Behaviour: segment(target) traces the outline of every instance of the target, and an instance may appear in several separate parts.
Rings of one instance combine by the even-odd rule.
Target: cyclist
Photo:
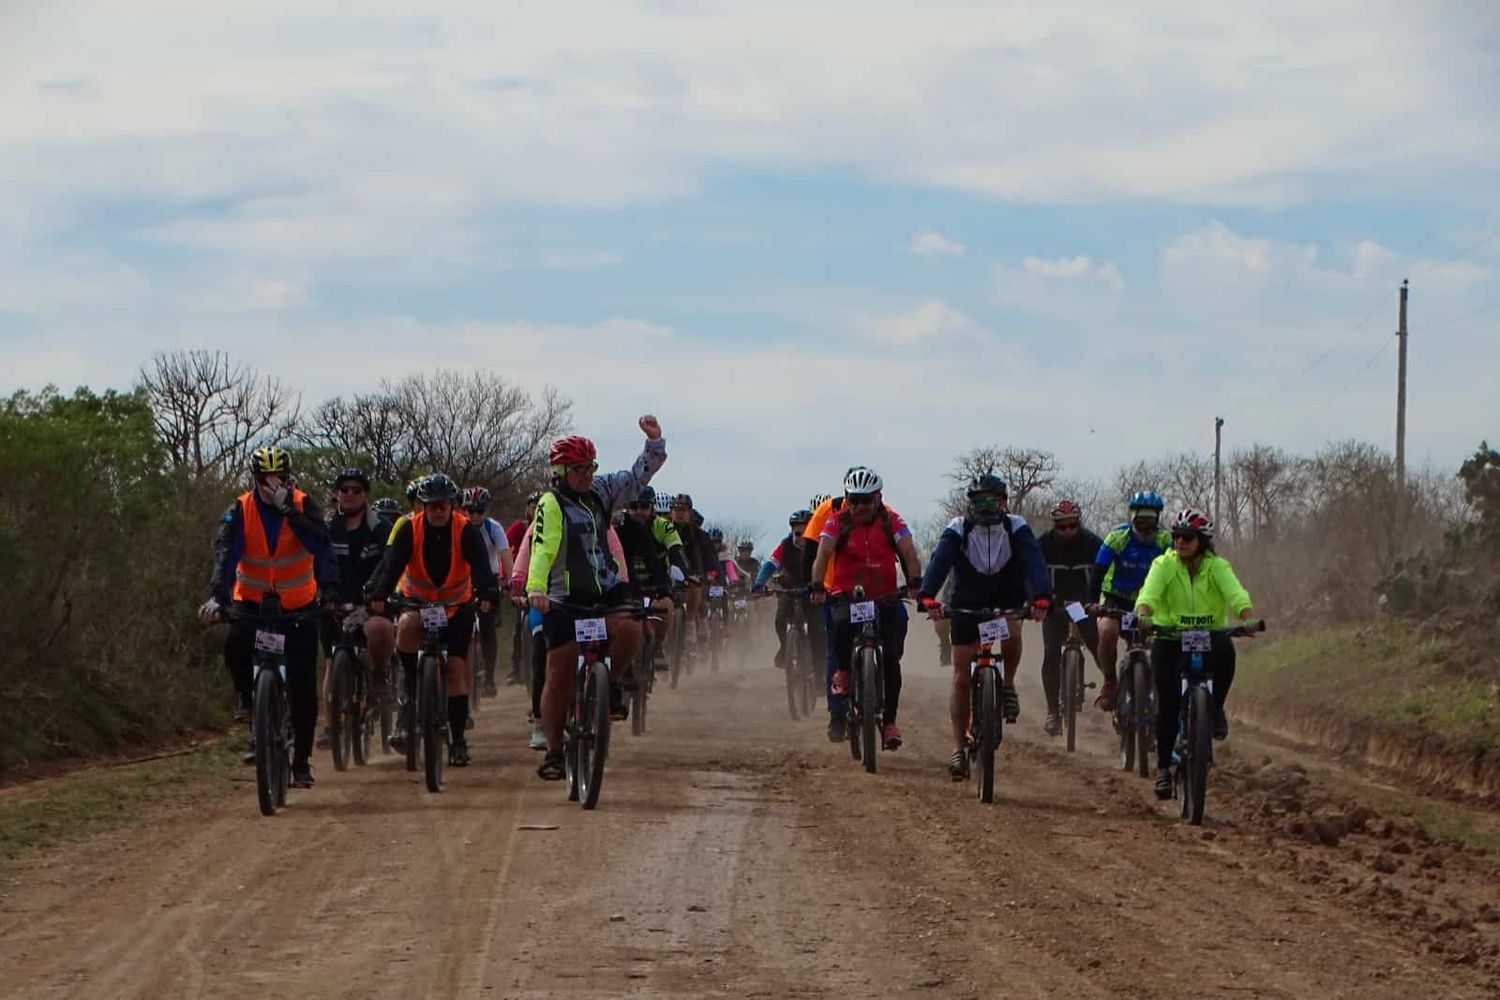
[[[967,487],[968,510],[964,516],[953,519],[944,529],[933,552],[919,591],[919,605],[935,617],[943,616],[943,607],[935,599],[952,571],[954,575],[951,604],[971,608],[1018,608],[1025,604],[1030,592],[1034,619],[1045,619],[1050,605],[1050,583],[1041,550],[1025,518],[1007,512],[1008,489],[1002,477],[987,473],[976,476]],[[958,781],[968,777],[967,753],[971,668],[979,647],[979,622],[971,616],[957,616],[952,623],[953,678],[950,696],[950,716],[956,748],[949,762],[949,773]],[[1012,724],[1019,716],[1019,701],[1014,682],[1023,651],[1018,621],[1001,645],[1003,713]]]
[[[685,575],[686,562],[681,537],[670,520],[656,513],[657,495],[648,485],[627,507],[628,515],[617,529],[634,590],[641,598],[650,598],[652,611],[665,621],[674,607],[671,597],[673,567]],[[660,623],[646,621],[648,651],[653,650],[662,627]]]
[[[703,594],[702,581],[713,567],[713,558],[708,540],[694,516],[696,512],[690,494],[682,493],[672,499],[670,511],[671,522],[676,528],[683,543],[686,566],[684,597],[687,620],[693,627],[685,630],[688,648],[686,655],[690,658],[695,656],[697,646],[702,637]]]
[[[743,583],[747,586],[739,569],[737,561],[731,557],[727,550],[724,533],[721,529],[715,527],[708,530],[707,535],[714,549],[714,566],[727,589],[738,591]]]
[[[837,668],[829,683],[830,740],[846,736],[847,702],[855,630],[849,619],[849,598],[856,586],[863,586],[868,599],[881,602],[900,595],[896,575],[898,560],[905,569],[907,594],[915,598],[922,571],[910,529],[896,512],[883,503],[883,480],[873,469],[857,465],[845,475],[843,502],[835,515],[828,517],[820,534],[812,573],[811,596],[814,604],[826,604],[830,595],[838,598],[829,635]],[[885,750],[897,750],[903,740],[896,721],[902,681],[901,666],[908,621],[905,605],[897,601],[883,610],[880,619],[885,692],[882,740]],[[832,586],[823,583],[827,573],[832,572]]]
[[[333,483],[338,511],[328,524],[328,536],[339,570],[334,599],[341,606],[364,604],[363,585],[380,564],[391,528],[367,502],[370,483],[367,475],[360,468],[345,468]],[[371,670],[372,693],[378,698],[386,680],[386,669],[395,645],[394,628],[387,617],[370,616],[363,627]],[[337,643],[339,623],[330,613],[323,620],[325,655],[331,658],[333,646]],[[322,690],[322,701],[328,717],[332,717],[331,669],[325,669]],[[331,733],[325,728],[318,744],[326,747],[331,741]]]
[[[451,478],[438,472],[421,480],[416,498],[422,509],[395,527],[380,566],[364,588],[373,612],[384,613],[384,597],[399,585],[400,593],[410,601],[446,606],[447,623],[441,638],[447,650],[448,719],[451,733],[449,764],[460,768],[472,762],[465,737],[469,712],[469,668],[466,662],[476,614],[475,597],[480,614],[499,600],[499,582],[491,568],[490,557],[479,527],[455,508],[462,494]],[[419,654],[423,637],[419,612],[408,608],[397,622],[397,649],[404,668],[407,706],[415,706]],[[402,719],[391,739],[392,746],[401,746],[410,735],[410,720]]]
[[[518,610],[516,617],[511,672],[507,680],[507,684],[520,684],[523,679],[522,670],[529,669],[529,665],[521,663],[520,655],[523,645],[520,640],[522,630],[529,627],[529,613],[526,609],[524,594],[524,575],[522,575],[521,584],[512,588],[512,603]],[[524,516],[510,523],[506,528],[508,546],[515,555],[515,561],[519,563],[519,554],[534,516],[536,504],[540,494],[535,492],[527,496]],[[512,572],[512,580],[517,576]]]
[[[1214,524],[1210,518],[1193,508],[1178,511],[1171,525],[1172,550],[1154,561],[1141,588],[1135,610],[1145,627],[1218,629],[1226,626],[1230,611],[1242,622],[1256,618],[1250,596],[1238,579],[1228,561],[1213,551]],[[1179,673],[1184,658],[1179,640],[1158,638],[1152,645],[1152,662],[1155,668],[1158,708],[1157,730],[1158,770],[1154,791],[1159,799],[1172,797],[1171,759],[1178,732],[1181,691]],[[1221,741],[1229,735],[1225,703],[1235,675],[1236,658],[1233,642],[1228,636],[1214,635],[1205,663],[1213,672],[1214,738]]]
[[[789,532],[761,565],[754,582],[754,592],[763,592],[773,578],[781,589],[792,590],[806,586],[810,567],[805,565],[802,557],[804,548],[815,548],[803,535],[812,517],[812,510],[800,509],[791,513],[788,519]],[[774,625],[779,644],[774,663],[779,670],[785,666],[785,638],[796,602],[802,602],[814,659],[827,657],[823,647],[825,639],[821,615],[813,615],[807,607],[808,599],[805,594],[778,593]]]
[[[761,561],[753,555],[754,543],[748,540],[740,540],[737,545],[735,561],[741,577],[747,581],[753,582],[759,574]]]
[[[371,506],[381,521],[385,523],[388,529],[393,526],[395,521],[400,517],[401,513],[400,505],[394,498],[382,497],[373,502]]]
[[[528,530],[523,536],[516,554],[510,585],[510,592],[518,617],[518,626],[528,629],[532,637],[532,655],[530,664],[522,664],[521,668],[531,670],[531,701],[528,707],[528,722],[531,726],[530,749],[537,751],[545,751],[546,738],[541,725],[541,698],[545,683],[546,665],[546,642],[543,626],[543,617],[540,612],[530,607],[526,596],[526,580],[529,573],[532,535]]]
[[[1136,602],[1136,596],[1153,561],[1171,548],[1171,534],[1158,526],[1165,501],[1155,491],[1140,491],[1131,496],[1128,503],[1130,521],[1109,532],[1098,550],[1095,561],[1095,601],[1108,610],[1131,612]],[[1120,627],[1118,618],[1102,617],[1098,627],[1098,664],[1104,676],[1104,685],[1095,703],[1101,710],[1112,711],[1115,705],[1116,673]]]
[[[507,586],[513,564],[513,556],[505,528],[496,520],[486,515],[492,499],[490,491],[483,486],[473,486],[463,491],[463,510],[468,519],[478,526],[486,545],[492,571],[501,582],[503,588]],[[499,626],[500,605],[497,601],[488,612],[481,612],[478,617],[480,644],[483,674],[483,693],[486,698],[496,696],[495,671],[497,656],[497,630]]]
[[[1042,680],[1048,707],[1044,729],[1049,736],[1058,736],[1061,731],[1059,688],[1062,653],[1071,620],[1065,609],[1068,602],[1093,603],[1095,559],[1104,541],[1082,526],[1082,512],[1076,502],[1063,498],[1051,509],[1052,529],[1040,535],[1039,544],[1051,576],[1053,607],[1043,624],[1044,655],[1042,665]],[[1097,665],[1099,641],[1098,628],[1095,618],[1087,617],[1077,624],[1081,635]],[[1115,694],[1112,678],[1106,676],[1100,700],[1113,706]]]
[[[200,618],[208,622],[217,620],[223,607],[255,614],[264,595],[277,594],[284,612],[303,610],[317,602],[320,587],[329,591],[338,584],[338,570],[321,512],[311,498],[291,484],[291,455],[279,446],[256,448],[251,457],[252,488],[238,497],[221,518],[214,544],[214,563],[207,600],[199,609]],[[309,760],[314,741],[318,712],[317,668],[319,629],[312,621],[298,621],[287,626],[285,650],[288,703],[294,732],[293,785],[310,789],[314,782]],[[225,637],[224,656],[242,711],[249,715],[256,625],[232,621]],[[245,762],[254,761],[253,744]]]
[[[825,493],[813,494],[809,504],[812,514],[804,533],[805,540],[810,543],[803,548],[804,574],[810,585],[814,578],[812,572],[822,531],[828,520],[836,514],[842,505],[844,496],[835,497]],[[824,601],[820,608],[823,628],[826,683],[831,686],[833,675],[840,668],[833,643],[827,639],[833,632],[833,606]],[[830,714],[828,737],[831,742],[841,742],[847,735],[843,724],[847,713],[833,714],[833,701],[829,698]],[[821,580],[825,589],[831,586],[832,566]],[[852,466],[846,473],[854,471]]]
[[[575,614],[551,603],[555,599],[581,604],[620,607],[630,603],[629,585],[622,583],[608,552],[606,537],[613,514],[638,495],[667,459],[661,428],[654,415],[645,415],[638,422],[647,442],[632,468],[597,478],[597,454],[593,441],[573,435],[554,441],[548,454],[554,483],[538,502],[532,536],[526,593],[531,607],[543,614],[548,649],[546,680],[541,702],[542,720],[548,749],[537,775],[546,781],[564,778],[563,738],[564,718],[573,696],[576,657]],[[628,612],[610,614],[610,657],[622,669],[630,664],[640,645],[640,628]]]

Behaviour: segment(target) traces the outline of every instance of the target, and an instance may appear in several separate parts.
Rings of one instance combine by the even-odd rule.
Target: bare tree
[[[286,438],[299,423],[301,396],[273,377],[260,375],[257,370],[234,361],[224,352],[201,350],[156,353],[138,376],[151,404],[158,433],[175,465],[195,475],[228,472],[244,465],[254,448]]]
[[[1054,453],[1040,449],[1014,447],[982,446],[957,457],[947,477],[953,486],[944,502],[944,509],[950,518],[961,514],[967,507],[966,489],[970,481],[978,475],[994,473],[1007,482],[1010,510],[1025,517],[1035,516],[1044,505],[1047,496],[1058,480],[1061,467]]]

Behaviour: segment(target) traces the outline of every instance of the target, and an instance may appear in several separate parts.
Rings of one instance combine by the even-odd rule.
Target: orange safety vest
[[[253,490],[239,497],[243,526],[243,551],[235,570],[236,578],[232,593],[233,600],[257,603],[269,592],[279,594],[284,610],[291,611],[306,607],[315,601],[317,594],[313,556],[302,544],[289,524],[283,523],[274,554],[270,550],[264,525]],[[298,512],[304,509],[306,494],[294,489],[291,497]]]
[[[451,542],[450,563],[446,580],[440,585],[433,582],[425,566],[423,553],[427,518],[424,512],[410,517],[409,523],[412,534],[412,552],[400,584],[401,593],[416,601],[446,605],[450,619],[457,611],[458,606],[469,601],[473,595],[470,568],[462,550],[461,541],[464,527],[469,523],[467,517],[455,511],[450,516]]]

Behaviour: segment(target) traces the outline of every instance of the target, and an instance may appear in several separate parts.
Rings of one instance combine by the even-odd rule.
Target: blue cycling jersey
[[[1095,564],[1103,568],[1101,585],[1103,592],[1115,594],[1125,598],[1133,598],[1142,586],[1153,561],[1172,547],[1170,531],[1158,530],[1153,540],[1142,541],[1129,524],[1118,526],[1107,535],[1096,557]]]

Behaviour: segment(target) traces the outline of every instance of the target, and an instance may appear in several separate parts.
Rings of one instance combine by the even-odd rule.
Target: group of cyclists
[[[1155,491],[1137,492],[1128,501],[1128,520],[1101,538],[1083,527],[1080,506],[1064,498],[1051,507],[1051,528],[1038,537],[1024,518],[1010,511],[1007,483],[995,474],[977,475],[967,486],[965,511],[946,525],[924,563],[907,522],[884,501],[884,480],[869,466],[848,469],[839,496],[818,495],[788,517],[788,531],[762,563],[744,538],[732,554],[687,495],[659,491],[650,484],[668,457],[660,424],[649,414],[638,419],[645,445],[629,469],[600,475],[594,442],[575,434],[553,441],[548,453],[549,483],[527,499],[525,516],[504,527],[488,514],[492,495],[482,487],[462,488],[442,472],[416,479],[407,487],[407,511],[391,498],[370,498],[371,480],[361,469],[345,469],[331,482],[334,509],[326,520],[315,500],[296,486],[289,452],[279,447],[257,448],[251,460],[251,486],[226,509],[216,534],[208,600],[198,610],[205,622],[231,613],[223,651],[241,712],[249,715],[254,629],[239,624],[232,611],[251,612],[270,594],[287,613],[327,606],[326,613],[289,620],[285,646],[286,683],[294,741],[292,784],[310,788],[318,716],[330,693],[316,684],[320,645],[332,649],[341,610],[365,607],[364,641],[373,664],[400,661],[406,705],[415,702],[416,664],[423,633],[417,607],[444,609],[450,765],[469,764],[470,683],[495,694],[498,614],[507,592],[516,608],[516,650],[531,649],[530,660],[512,657],[510,682],[531,681],[531,747],[543,753],[537,774],[547,781],[565,777],[564,726],[574,687],[578,618],[607,608],[609,659],[621,666],[660,650],[662,624],[675,611],[685,619],[685,655],[694,659],[705,642],[705,594],[775,595],[776,667],[785,666],[789,621],[805,620],[813,658],[824,662],[830,741],[847,739],[851,652],[859,627],[850,614],[854,593],[883,607],[877,623],[884,687],[881,743],[892,752],[903,744],[898,719],[909,600],[936,623],[953,672],[949,711],[955,748],[947,769],[955,781],[968,778],[970,669],[980,648],[979,624],[951,608],[1015,609],[1000,647],[1003,716],[1014,723],[1021,711],[1014,681],[1022,658],[1022,618],[1042,623],[1046,733],[1059,734],[1059,659],[1074,620],[1103,677],[1097,707],[1114,709],[1120,612],[1138,616],[1141,628],[1216,628],[1255,616],[1248,594],[1213,545],[1214,522],[1199,510],[1184,508],[1163,525],[1164,501]],[[1157,698],[1158,797],[1171,797],[1180,646],[1159,640],[1152,646]],[[1235,649],[1227,637],[1213,636],[1214,737],[1228,735],[1224,704],[1234,678]],[[628,669],[611,686],[611,716],[625,718]],[[410,720],[402,718],[390,738],[394,747],[406,740]],[[476,636],[480,663],[469,663]]]

